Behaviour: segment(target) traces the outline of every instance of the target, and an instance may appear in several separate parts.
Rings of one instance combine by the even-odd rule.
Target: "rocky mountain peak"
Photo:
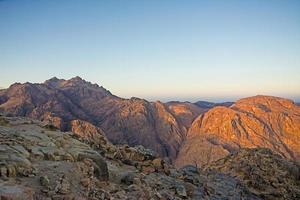
[[[46,82],[56,82],[61,80],[63,79],[59,79],[55,76],[45,81]]]
[[[234,105],[235,106],[243,105],[254,106],[264,105],[264,106],[272,108],[284,107],[289,108],[293,107],[295,105],[294,102],[288,99],[271,96],[261,95],[251,97],[243,98],[237,101]]]
[[[266,147],[278,153],[283,157],[294,160],[299,160],[300,156],[300,107],[289,100],[277,97],[259,95],[239,100],[230,107],[218,106],[213,108],[201,115],[193,122],[191,127],[188,132],[187,140],[182,147],[177,158],[176,163],[180,166],[186,164],[195,162],[200,165],[204,165],[211,161],[216,160],[236,151],[241,148]]]
[[[72,78],[66,81],[69,83],[70,83],[78,85],[94,85],[90,82],[89,82],[78,76]]]
[[[64,79],[60,79],[56,77],[54,77],[44,82],[44,84],[55,87],[62,87],[67,85],[82,86],[89,84],[92,85],[91,83],[86,81],[80,77],[79,76],[75,76],[77,77],[74,77],[70,79],[66,80]]]
[[[82,81],[86,82],[84,79],[78,76],[76,76],[72,78],[68,81],[78,81],[82,82]]]
[[[54,78],[51,78],[45,81],[44,84],[50,86],[51,87],[55,87],[53,88],[59,87],[61,83],[65,81],[64,79],[59,79],[56,77],[52,77]]]

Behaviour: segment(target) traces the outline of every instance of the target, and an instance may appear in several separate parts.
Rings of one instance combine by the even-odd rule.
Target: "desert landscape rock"
[[[1,160],[0,193],[1,199],[121,199],[252,199],[297,199],[299,195],[299,166],[293,162],[284,160],[281,156],[277,155],[266,149],[241,149],[238,153],[228,156],[223,159],[213,163],[202,169],[198,168],[194,165],[190,165],[177,169],[171,164],[161,158],[157,157],[156,153],[141,146],[133,147],[126,145],[116,146],[108,143],[104,144],[102,140],[96,140],[102,145],[96,145],[84,139],[86,135],[70,132],[61,132],[57,130],[49,130],[43,122],[26,118],[14,117],[0,117],[6,123],[0,125],[1,138],[0,142]],[[97,129],[86,129],[88,133],[99,134],[99,138],[107,138]],[[82,126],[81,122],[74,122],[78,127],[78,123]],[[89,123],[82,127],[90,127]],[[103,149],[113,149],[111,152]],[[106,148],[105,144],[111,147]],[[267,187],[262,187],[263,183]]]
[[[237,177],[252,193],[257,195],[263,199],[275,200],[276,199],[300,199],[300,165],[294,162],[288,161],[284,159],[279,155],[272,152],[270,149],[261,148],[259,149],[242,149],[236,153],[215,162],[206,167],[206,170],[215,170],[234,177]]]
[[[0,111],[6,115],[13,116],[25,116],[41,120],[50,123],[61,130],[72,130],[72,126],[73,120],[79,120],[87,122],[103,130],[110,141],[116,144],[142,145],[159,153],[161,156],[175,159],[181,144],[185,138],[186,133],[192,121],[202,110],[193,104],[183,105],[179,114],[175,106],[170,104],[164,104],[160,102],[149,102],[140,98],[123,99],[113,95],[107,90],[95,84],[85,81],[78,76],[69,80],[57,79],[55,77],[40,84],[25,83],[23,84],[17,83],[12,85],[7,89],[0,91]],[[188,113],[187,116],[181,117],[183,113]]]
[[[245,98],[238,101],[230,107],[217,106],[211,109],[197,118],[193,123],[187,135],[187,139],[183,145],[177,158],[176,163],[179,167],[190,163],[196,163],[199,165],[204,165],[214,160],[218,160],[228,154],[236,152],[239,148],[245,148],[266,147],[279,154],[285,158],[296,161],[300,161],[300,107],[296,105],[291,101],[286,99],[268,96],[254,96],[256,97]]]
[[[190,127],[195,118],[208,110],[208,108],[201,105],[199,106],[189,102],[178,102],[172,101],[174,102],[167,102],[166,105],[167,107],[180,124],[182,124],[183,128],[182,132],[186,134],[186,133]]]
[[[300,107],[289,100],[277,97],[267,96],[256,96],[242,99],[235,102],[215,103],[200,101],[195,103],[174,101],[165,103],[159,101],[151,102],[135,97],[128,99],[117,97],[103,87],[86,81],[78,77],[66,80],[53,77],[41,84],[23,83],[15,83],[8,88],[0,91],[0,112],[6,116],[22,116],[40,120],[51,129],[57,128],[63,131],[73,131],[82,142],[102,146],[102,152],[117,151],[112,144],[123,144],[132,147],[140,145],[152,150],[165,159],[179,167],[189,164],[195,164],[202,166],[219,159],[244,147],[266,147],[288,159],[299,160],[300,146]]]

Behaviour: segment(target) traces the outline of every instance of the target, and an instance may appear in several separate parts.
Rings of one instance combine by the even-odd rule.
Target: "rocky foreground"
[[[285,160],[280,156],[267,149],[243,149],[239,151],[200,169],[195,165],[186,166],[180,169],[176,169],[165,161],[155,155],[155,153],[141,146],[131,147],[125,145],[121,146],[112,145],[103,135],[101,130],[88,123],[76,120],[72,122],[72,132],[61,132],[50,124],[26,118],[0,116],[0,199],[30,199],[61,200],[98,199],[271,199],[300,199],[300,166],[293,162]]]

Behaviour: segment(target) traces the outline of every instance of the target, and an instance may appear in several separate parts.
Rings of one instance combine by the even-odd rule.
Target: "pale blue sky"
[[[7,87],[14,82],[41,82],[54,76],[67,79],[78,75],[85,79],[103,86],[115,94],[124,97],[136,96],[149,99],[174,100],[190,100],[203,99],[219,101],[260,94],[276,95],[300,100],[300,1],[278,0],[225,0],[206,1],[150,0],[146,1],[138,0],[80,0],[0,0],[0,87]]]

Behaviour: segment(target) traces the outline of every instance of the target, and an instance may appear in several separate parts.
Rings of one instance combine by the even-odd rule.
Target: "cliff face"
[[[284,157],[289,159],[296,160],[300,160],[300,107],[294,104],[292,101],[280,98],[267,96],[257,96],[243,99],[238,101],[230,107],[217,107],[213,108],[204,114],[199,116],[193,123],[188,133],[187,139],[180,151],[176,163],[179,166],[195,162],[201,165],[207,164],[213,160],[216,160],[243,147],[266,147],[278,153]],[[206,156],[200,156],[204,154]]]

